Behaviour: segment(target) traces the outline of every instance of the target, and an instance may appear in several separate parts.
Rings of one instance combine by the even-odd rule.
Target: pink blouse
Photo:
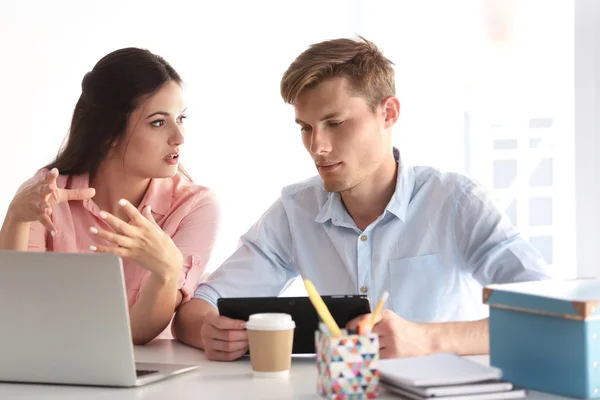
[[[220,220],[220,211],[214,192],[208,188],[197,185],[176,174],[174,178],[153,179],[139,207],[140,213],[145,207],[150,206],[154,218],[163,231],[169,235],[183,255],[184,263],[181,270],[178,286],[183,295],[182,304],[190,300],[202,277],[214,245]],[[35,251],[79,252],[91,252],[90,245],[114,245],[89,232],[90,226],[96,226],[110,231],[114,231],[99,215],[100,210],[93,199],[82,201],[72,201],[54,206],[52,212],[52,220],[57,230],[56,236],[52,237],[47,229],[39,222],[31,223],[29,249]],[[150,272],[129,259],[123,259],[124,275],[129,308],[135,304],[141,287]],[[60,175],[57,179],[57,187],[67,189],[89,188],[89,178],[86,174],[71,176]],[[48,170],[42,170],[21,187],[46,175]],[[158,337],[163,338],[172,338],[169,325]]]

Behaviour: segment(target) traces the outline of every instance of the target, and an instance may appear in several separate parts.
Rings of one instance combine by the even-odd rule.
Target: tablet
[[[314,338],[320,320],[313,306],[308,297],[254,297],[250,298],[218,298],[217,305],[220,315],[234,319],[248,321],[250,314],[271,312],[290,314],[296,325],[292,353],[297,354],[312,354],[316,353]],[[367,296],[355,295],[335,295],[333,296],[322,296],[323,300],[340,328],[344,328],[348,322],[357,317],[371,312],[370,303]]]

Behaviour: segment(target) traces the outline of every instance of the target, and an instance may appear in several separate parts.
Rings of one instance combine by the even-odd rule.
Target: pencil
[[[386,303],[389,296],[389,292],[385,291],[384,291],[371,317],[371,328],[374,326],[379,316],[379,315],[382,311],[385,304]]]
[[[314,286],[310,280],[305,279],[304,284],[308,293],[308,295],[313,305],[321,319],[329,331],[332,337],[339,337],[341,333],[339,326],[338,326],[324,302]]]

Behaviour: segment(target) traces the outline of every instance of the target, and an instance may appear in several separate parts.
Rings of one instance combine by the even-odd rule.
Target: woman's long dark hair
[[[182,84],[181,78],[171,65],[161,57],[145,49],[131,48],[123,48],[104,56],[82,80],[82,92],[74,110],[67,141],[56,157],[46,168],[57,168],[62,175],[74,175],[88,173],[93,176],[115,141],[124,137],[129,116],[136,107],[141,96],[155,93],[164,85],[172,81]],[[189,178],[186,172],[180,168],[180,173]]]

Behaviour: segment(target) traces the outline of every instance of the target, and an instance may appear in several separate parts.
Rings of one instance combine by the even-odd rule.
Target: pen
[[[338,337],[341,335],[341,331],[321,297],[318,293],[316,289],[310,280],[305,279],[304,282],[305,287],[308,293],[308,295],[313,305],[321,319],[329,331],[332,337]]]
[[[389,294],[387,291],[384,291],[371,317],[371,329],[375,324],[377,319],[382,311],[384,306],[387,301]]]

